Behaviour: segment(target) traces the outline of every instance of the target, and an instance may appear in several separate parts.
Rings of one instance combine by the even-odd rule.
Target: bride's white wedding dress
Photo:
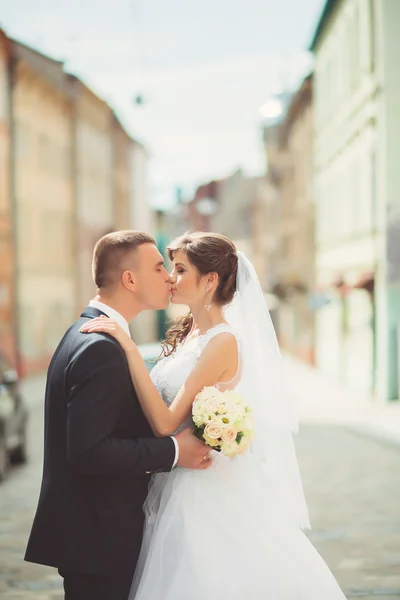
[[[197,471],[179,468],[170,473],[154,475],[145,507],[146,520],[142,550],[129,600],[212,600],[225,597],[233,600],[346,600],[328,567],[299,527],[289,523],[274,489],[268,490],[262,483],[257,461],[249,454],[229,459],[214,452],[214,460],[210,469]],[[171,403],[195,366],[201,353],[211,339],[218,334],[235,334],[229,326],[222,324],[211,329],[205,334],[180,345],[174,354],[160,361],[152,370],[151,377],[167,405]],[[236,381],[218,386],[234,388]]]

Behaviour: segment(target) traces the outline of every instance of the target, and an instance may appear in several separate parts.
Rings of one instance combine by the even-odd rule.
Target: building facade
[[[265,276],[264,251],[265,239],[264,217],[266,197],[265,190],[266,181],[264,177],[248,177],[239,169],[228,177],[203,184],[198,187],[192,201],[182,206],[186,219],[187,228],[196,230],[211,231],[223,234],[232,240],[239,249],[246,253],[256,266],[260,277],[264,284]]]
[[[11,168],[11,130],[10,97],[10,80],[11,46],[10,41],[0,29],[0,351],[5,353],[8,359],[17,367],[18,362],[16,338],[17,328],[15,309],[15,259],[13,237],[13,214]]]
[[[278,314],[278,332],[281,345],[289,352],[311,363],[315,363],[314,348],[314,314],[309,301],[309,294],[313,290],[315,277],[314,204],[312,190],[313,132],[312,75],[305,78],[297,92],[287,102],[287,106],[282,105],[282,112],[278,119],[266,126],[264,136],[265,148],[267,160],[268,198],[265,226],[268,233],[267,251],[270,255],[269,265],[272,271],[268,274],[269,287],[280,299]]]
[[[397,33],[400,22],[400,4],[394,0],[327,0],[311,45],[315,58],[315,192],[317,212],[317,257],[316,272],[317,284],[328,300],[317,312],[317,363],[323,371],[361,391],[372,392],[385,401],[399,397],[400,361],[399,311],[400,307],[400,270],[394,257],[399,255],[400,181],[396,162],[399,149],[400,119],[398,108],[400,77],[396,59],[400,49]]]
[[[160,231],[158,230],[156,214],[150,203],[148,184],[148,155],[146,149],[141,143],[136,140],[132,140],[130,159],[130,204],[129,208],[130,220],[130,228],[146,232],[153,236],[157,242]],[[150,343],[159,339],[159,329],[158,324],[161,316],[151,311],[143,311],[130,325],[131,332],[136,342],[141,344]]]
[[[43,371],[66,329],[97,291],[92,279],[91,266],[94,245],[101,236],[112,230],[134,228],[155,233],[147,192],[146,150],[128,135],[112,109],[75,76],[66,74],[62,63],[10,38],[0,29],[0,349],[18,369],[21,376]],[[155,318],[147,315],[137,341],[155,339]]]
[[[132,184],[131,177],[131,158],[133,141],[127,133],[115,115],[113,115],[113,196],[114,218],[113,220],[115,229],[121,230],[130,228],[131,222],[131,216],[130,212],[131,204],[131,188]]]
[[[72,245],[74,222],[74,208],[70,156],[71,138],[69,104],[62,63],[53,60],[17,42],[12,42],[13,57],[11,94],[13,139],[12,152],[12,177],[14,186],[16,275],[16,303],[21,373],[26,374],[45,368],[54,349],[74,315],[75,279]]]
[[[114,147],[115,119],[110,107],[93,93],[84,83],[74,76],[68,74],[68,91],[71,104],[71,125],[72,144],[71,149],[72,161],[72,178],[74,189],[76,229],[75,234],[75,255],[77,278],[77,290],[75,312],[79,313],[96,293],[96,287],[92,279],[91,265],[94,245],[101,236],[115,229],[115,219],[123,217],[125,213],[120,202],[121,187],[126,187],[120,170],[117,177],[119,182],[117,187],[114,174]],[[118,196],[118,204],[114,203],[114,195]]]

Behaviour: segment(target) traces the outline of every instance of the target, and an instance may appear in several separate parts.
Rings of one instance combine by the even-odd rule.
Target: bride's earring
[[[212,307],[212,303],[208,304],[205,304],[205,308],[208,312],[210,311]],[[206,292],[210,291],[210,286],[207,286],[206,288]]]

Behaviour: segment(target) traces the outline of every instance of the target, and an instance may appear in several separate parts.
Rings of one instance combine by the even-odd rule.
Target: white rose
[[[237,404],[232,408],[231,412],[237,416],[242,417],[247,413],[243,404]]]
[[[230,427],[234,425],[235,417],[232,415],[226,413],[222,415],[217,415],[215,418],[215,422],[219,424],[221,427],[225,428]]]
[[[204,425],[205,424],[211,424],[216,423],[216,418],[215,414],[207,411],[206,411],[201,415],[202,417]]]
[[[238,446],[238,454],[242,455],[246,452],[250,445],[251,440],[251,436],[245,434],[242,438],[240,443]]]
[[[223,395],[224,395],[224,401],[226,404],[228,410],[230,410],[238,404],[243,404],[243,400],[241,396],[238,394],[230,390],[226,390]]]
[[[195,400],[205,401],[211,398],[220,398],[222,394],[221,393],[216,387],[212,386],[205,386],[196,396]]]
[[[217,413],[220,404],[218,400],[215,396],[211,396],[205,401],[204,406],[205,404],[205,409],[209,412]]]
[[[194,415],[193,417],[193,421],[196,426],[200,426],[204,424],[202,415]]]
[[[204,402],[200,400],[195,400],[193,404],[192,410],[192,414],[195,415],[200,415],[204,413],[205,411]]]
[[[236,455],[238,452],[239,446],[235,441],[233,442],[226,442],[222,444],[221,449],[223,454],[228,457],[232,457]]]
[[[250,432],[253,431],[254,427],[253,424],[252,419],[247,416],[245,418],[241,420],[240,424],[240,428],[241,430]]]

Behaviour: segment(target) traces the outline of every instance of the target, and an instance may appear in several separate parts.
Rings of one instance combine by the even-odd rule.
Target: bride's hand
[[[110,335],[116,339],[120,344],[125,352],[127,352],[137,349],[136,345],[131,338],[117,322],[116,320],[104,316],[100,316],[90,320],[81,327],[80,331],[84,333],[102,332]]]

